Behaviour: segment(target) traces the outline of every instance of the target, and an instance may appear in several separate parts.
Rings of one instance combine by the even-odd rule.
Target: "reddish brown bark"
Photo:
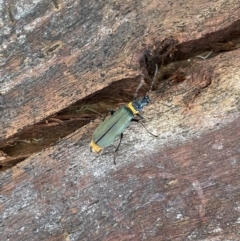
[[[203,1],[179,1],[171,3],[167,1],[141,1],[110,2],[102,1],[35,1],[31,4],[19,0],[6,2],[0,8],[5,17],[1,20],[4,28],[1,34],[1,82],[0,108],[1,113],[0,135],[2,140],[39,121],[48,118],[42,125],[49,125],[48,133],[56,132],[55,126],[60,126],[62,130],[71,122],[64,123],[62,118],[51,115],[115,81],[117,82],[82,103],[93,103],[94,98],[99,108],[101,99],[122,96],[127,93],[133,93],[139,82],[139,75],[143,73],[148,81],[154,70],[155,64],[162,65],[158,73],[155,91],[150,95],[154,102],[144,109],[145,124],[150,131],[158,134],[158,138],[153,138],[140,126],[133,124],[124,132],[124,139],[117,156],[117,165],[113,165],[113,146],[108,147],[99,157],[89,152],[89,144],[92,132],[101,121],[96,120],[15,166],[0,173],[0,233],[3,240],[183,240],[239,240],[240,220],[239,190],[240,152],[239,96],[240,92],[239,43],[239,19],[240,7],[238,1],[227,2],[217,1],[210,4]],[[6,144],[13,145],[18,141],[29,141],[24,137],[15,137]],[[11,157],[2,152],[0,159],[5,165],[7,159]],[[22,146],[22,152],[18,149],[18,156],[23,156],[26,146]],[[64,116],[69,120],[74,117]],[[208,58],[203,58],[211,52]]]

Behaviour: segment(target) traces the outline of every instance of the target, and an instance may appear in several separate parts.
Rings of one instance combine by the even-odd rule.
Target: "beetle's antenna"
[[[137,94],[139,90],[142,86],[144,83],[144,79],[142,75],[141,80],[134,94],[133,99],[137,99]],[[156,76],[158,72],[158,66],[156,63],[156,67],[153,79],[152,80],[151,85],[149,89],[149,91],[152,91],[153,86],[155,82]]]
[[[134,94],[133,99],[137,99],[137,94],[139,90],[142,86],[144,83],[144,79],[142,75],[141,80]]]
[[[148,133],[155,137],[158,137],[158,135],[156,135],[150,132],[140,120],[137,122],[140,123]]]
[[[158,71],[158,65],[157,64],[155,65],[156,67],[153,79],[152,80],[152,81],[149,91],[152,91],[153,86],[155,82]]]

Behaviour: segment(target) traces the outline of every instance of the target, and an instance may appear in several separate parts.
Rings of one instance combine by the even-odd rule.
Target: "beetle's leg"
[[[139,119],[144,119],[144,118],[141,114],[137,113],[137,116],[141,118]]]
[[[148,133],[155,137],[157,137],[159,136],[152,133],[149,131],[148,130],[142,122],[138,119],[133,118],[131,121],[137,122],[141,124]]]
[[[109,111],[112,116],[116,111],[114,110],[109,110],[104,117],[103,120],[103,122],[109,113]]]
[[[110,115],[112,115],[117,111],[113,110],[108,111],[112,114]]]
[[[118,145],[114,152],[114,165],[116,165],[116,160],[115,162],[116,158],[116,154],[120,146],[121,142],[123,138],[123,133],[121,133],[120,138],[119,144]]]

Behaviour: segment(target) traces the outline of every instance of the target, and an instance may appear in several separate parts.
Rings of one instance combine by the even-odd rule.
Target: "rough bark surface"
[[[150,94],[154,102],[144,109],[145,124],[150,131],[158,134],[158,138],[153,138],[140,126],[133,124],[124,132],[124,139],[117,156],[117,165],[113,165],[113,146],[108,147],[99,157],[90,152],[88,145],[93,131],[101,121],[97,119],[51,146],[33,155],[19,164],[0,173],[0,232],[2,240],[169,240],[199,240],[203,241],[240,240],[240,204],[239,200],[240,186],[240,116],[239,112],[240,76],[239,60],[240,14],[240,1],[217,1],[210,3],[202,0],[195,2],[185,0],[173,2],[165,1],[70,1],[17,1],[1,2],[1,38],[0,138],[4,139],[16,133],[21,129],[45,118],[115,81],[130,78],[137,78],[142,73],[152,76],[155,64],[162,64],[157,76],[156,90]],[[208,58],[203,58],[212,50]]]
[[[238,1],[216,1],[209,7],[205,0],[194,4],[190,1],[182,0],[175,3],[167,1],[143,1],[139,2],[129,1],[49,1],[41,0],[29,1],[12,0],[1,3],[1,23],[2,29],[0,39],[1,43],[1,71],[0,106],[1,110],[0,129],[0,139],[11,136],[23,128],[39,121],[102,88],[114,81],[139,75],[142,71],[139,67],[138,58],[148,46],[154,47],[157,42],[171,36],[182,43],[201,38],[206,35],[227,28],[237,20],[240,13]],[[190,55],[194,50],[205,51],[204,46],[212,42],[210,37],[202,44],[195,44],[192,48],[186,47],[183,51]],[[222,38],[226,37],[221,33]]]

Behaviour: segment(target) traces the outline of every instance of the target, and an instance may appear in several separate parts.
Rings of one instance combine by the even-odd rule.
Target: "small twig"
[[[92,109],[88,107],[84,109],[87,110],[88,110],[98,114],[102,114],[101,113]],[[78,112],[82,111],[82,109],[84,108],[79,109],[81,110],[75,111]]]
[[[92,114],[93,115],[87,114],[82,114],[84,115],[80,115],[80,117],[75,115],[60,115],[59,114],[58,119],[63,120],[68,120],[66,121],[71,120],[83,120],[92,119],[96,116]]]
[[[88,206],[88,208],[93,205],[98,203],[100,201],[98,200],[94,200],[96,201],[92,201]]]
[[[65,123],[63,121],[57,118],[50,117],[50,118],[47,119],[47,120],[52,122],[56,122],[63,125]]]
[[[208,56],[204,56],[206,57],[199,55],[194,57],[203,58],[201,59],[206,59],[211,55],[213,51],[209,51],[211,52],[206,55]]]
[[[15,142],[21,142],[29,144],[32,142],[29,140],[25,140],[27,139],[23,140],[20,139]]]
[[[37,143],[38,142],[43,141],[44,138],[37,139],[33,138],[33,142]]]
[[[21,155],[13,157],[9,156],[8,155],[5,159],[1,160],[0,161],[0,165],[2,166],[9,167],[14,165],[14,163],[19,162],[22,160],[23,160],[29,157],[30,155],[31,154],[27,154],[25,155]]]

